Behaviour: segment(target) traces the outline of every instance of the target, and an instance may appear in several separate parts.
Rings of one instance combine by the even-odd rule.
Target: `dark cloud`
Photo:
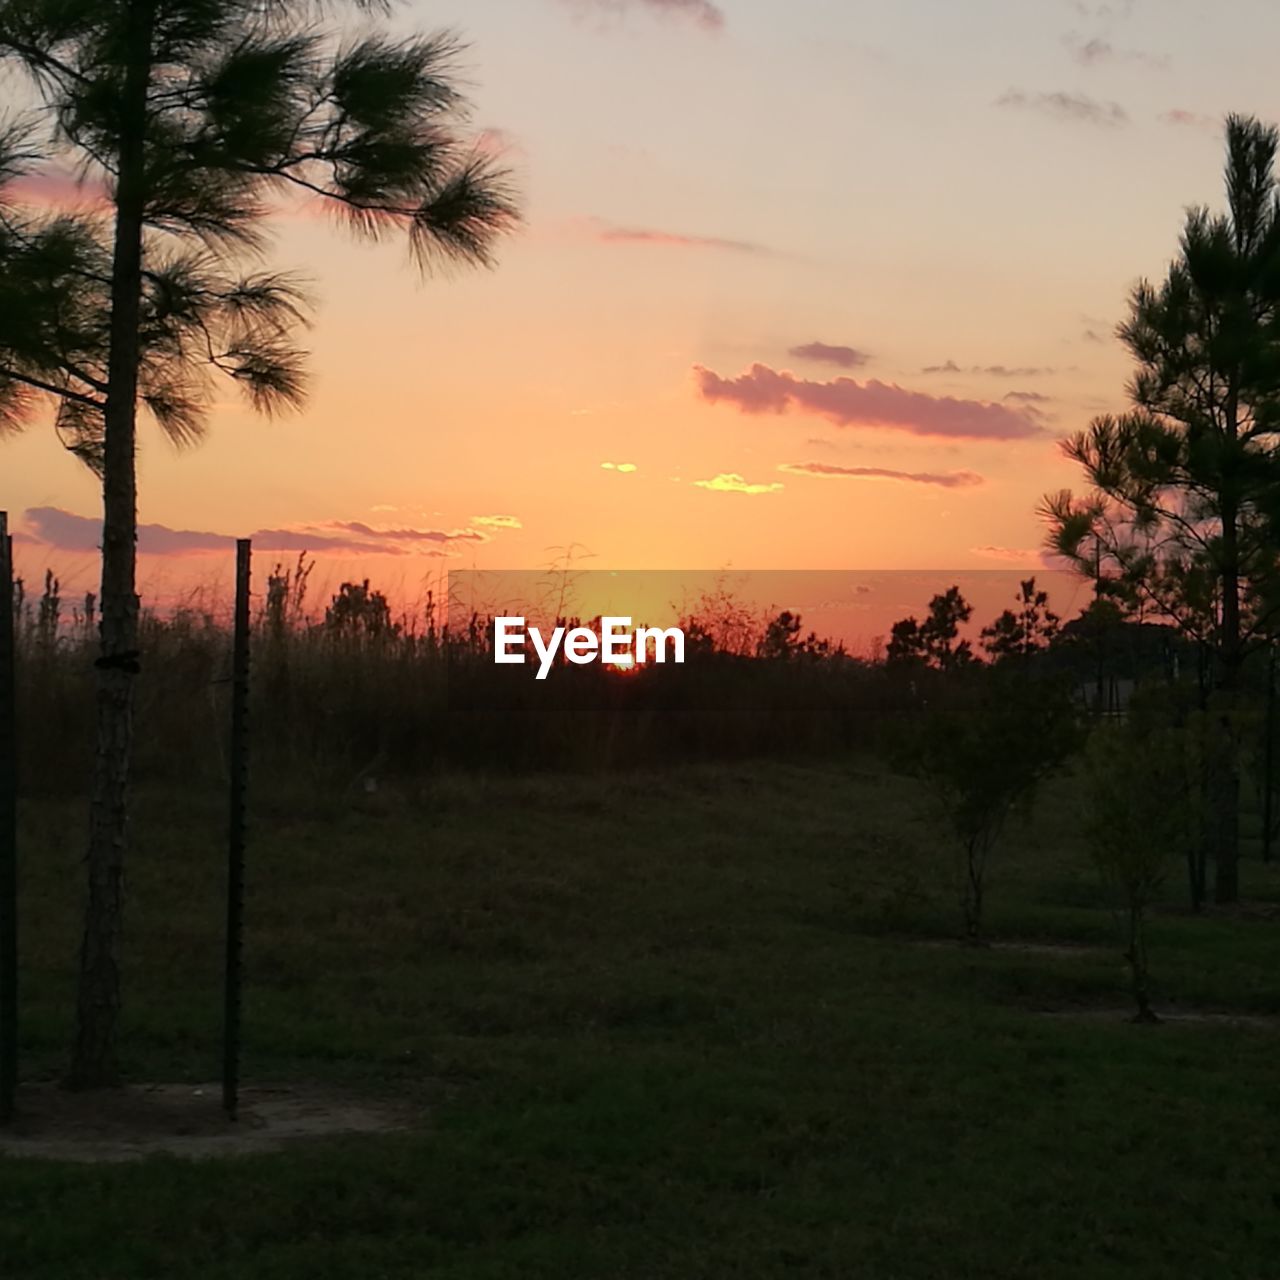
[[[837,478],[883,480],[922,484],[954,489],[978,486],[984,483],[983,477],[975,472],[964,470],[947,473],[915,473],[877,467],[848,467],[816,462],[784,463],[779,466],[780,471],[790,474],[808,475],[826,478]]]
[[[1115,127],[1128,124],[1129,118],[1124,108],[1114,101],[1101,101],[1080,93],[1054,92],[1028,92],[1010,89],[998,99],[995,105],[1035,111],[1059,119],[1107,127]]]
[[[865,365],[869,359],[868,354],[845,345],[832,345],[817,341],[790,348],[788,354],[793,358],[828,364],[843,368],[855,368]]]
[[[1041,429],[1028,412],[999,404],[930,395],[874,380],[861,383],[843,376],[827,382],[804,380],[757,363],[735,379],[727,379],[701,366],[693,367],[700,397],[711,403],[729,403],[749,414],[782,414],[792,409],[823,416],[842,426],[884,427],[924,436],[963,439],[1016,439],[1037,436]]]
[[[1025,391],[1011,391],[1004,396],[1004,400],[1011,400],[1027,404],[1038,404],[1051,402],[1052,397],[1037,392]]]
[[[407,546],[416,544],[430,548],[426,554],[444,556],[449,543],[485,541],[488,536],[476,530],[444,531],[403,529],[382,531],[357,522],[333,523],[311,530],[261,529],[250,534],[256,550],[293,553],[303,551],[348,554],[407,554]],[[25,521],[39,543],[64,551],[95,552],[101,547],[101,519],[77,515],[55,507],[39,507],[26,510]],[[179,529],[160,524],[144,524],[138,528],[138,551],[145,555],[179,555],[226,551],[235,547],[236,537],[213,532]]]
[[[353,552],[362,551],[401,554],[398,548],[376,546],[354,542],[340,537],[303,531],[278,529],[274,530],[259,530],[249,535],[256,549],[286,552],[319,551]],[[193,535],[181,530],[172,530],[160,525],[145,526],[149,539],[143,542],[140,528],[140,550],[153,554],[164,554],[178,551],[207,549],[194,545],[187,547],[176,545],[186,538],[217,538],[219,535],[199,534]],[[175,545],[161,546],[162,536],[174,541]],[[235,540],[229,538],[217,545],[227,545]]]
[[[324,528],[355,534],[372,540],[415,543],[446,544],[454,542],[488,542],[488,535],[473,529],[446,531],[428,529],[422,530],[413,528],[377,529],[361,522],[333,522],[326,524]]]
[[[100,519],[80,516],[56,507],[29,508],[25,513],[26,523],[40,542],[60,550],[79,552],[95,552],[101,547],[102,523]],[[216,551],[235,547],[235,538],[227,535],[187,530],[176,530],[163,525],[149,524],[138,527],[138,551],[143,554],[159,554]]]

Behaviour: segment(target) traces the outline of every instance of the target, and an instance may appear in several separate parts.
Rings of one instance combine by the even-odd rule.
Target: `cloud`
[[[1030,367],[1026,366],[1012,367],[998,364],[994,365],[961,367],[954,360],[948,360],[944,363],[923,367],[920,372],[925,375],[946,374],[973,374],[1005,378],[1047,376],[1055,374],[1057,370],[1051,367]]]
[[[349,554],[364,554],[368,553],[398,555],[405,554],[404,547],[344,537],[339,533],[326,533],[311,529],[292,530],[279,529],[275,530],[259,530],[249,535],[256,550],[299,552],[329,552]],[[187,537],[185,531],[168,530],[165,526],[154,525],[145,527],[157,533],[155,546],[144,547],[140,528],[139,550],[154,554],[167,554],[180,549],[160,545],[159,532],[164,531],[174,538]],[[325,526],[325,528],[342,529],[342,525]],[[216,537],[218,535],[196,535]]]
[[[1010,89],[997,100],[995,105],[1035,111],[1058,119],[1084,123],[1105,127],[1116,127],[1129,123],[1128,113],[1117,102],[1096,100],[1083,94],[1062,92],[1028,92]]]
[[[644,6],[660,13],[684,16],[709,29],[721,29],[725,24],[725,16],[722,10],[710,0],[640,0]]]
[[[427,553],[434,556],[448,556],[447,546],[454,541],[486,541],[488,536],[477,531],[378,530],[358,522],[335,522],[312,529],[262,529],[250,534],[256,551],[406,555],[406,544],[421,543],[431,548]],[[55,549],[72,552],[95,552],[101,547],[101,519],[81,516],[55,507],[39,507],[26,510],[25,520],[39,542]],[[161,524],[145,524],[138,527],[138,551],[144,555],[183,555],[226,551],[235,547],[235,536],[206,531],[177,529]]]
[[[792,408],[825,417],[842,426],[866,426],[901,430],[915,435],[959,439],[1019,439],[1037,436],[1041,429],[1028,411],[999,404],[930,395],[874,380],[863,383],[842,376],[826,383],[801,379],[788,372],[778,372],[758,363],[737,378],[728,380],[701,366],[693,367],[700,396],[710,403],[729,402],[747,414],[784,413]]]
[[[1034,564],[1044,566],[1051,566],[1056,563],[1055,558],[1047,552],[1041,549],[1013,548],[991,545],[970,547],[971,553],[990,559],[1023,564]]]
[[[791,347],[788,353],[793,358],[834,365],[843,368],[855,368],[866,364],[869,359],[868,354],[848,346],[827,344],[819,341]]]
[[[616,226],[597,219],[587,219],[590,237],[600,243],[633,245],[686,250],[709,250],[754,255],[771,255],[774,251],[760,244],[725,237],[671,232],[658,229]]]
[[[442,545],[457,542],[486,542],[490,539],[487,534],[475,529],[457,529],[449,531],[409,528],[376,529],[362,522],[351,521],[347,522],[330,522],[322,527],[381,541],[438,544]]]
[[[471,517],[470,524],[483,528],[518,530],[523,528],[522,521],[517,517],[510,515],[483,515]]]
[[[763,483],[749,483],[739,473],[720,473],[712,479],[693,481],[694,485],[714,492],[737,493],[752,495],[760,495],[775,492],[784,488],[781,482]]]
[[[1118,0],[1118,2],[1088,3],[1083,0],[1068,0],[1071,8],[1079,14],[1085,17],[1099,19],[1126,19],[1131,16],[1134,6],[1134,0]]]
[[[1082,66],[1094,66],[1120,63],[1139,64],[1158,69],[1166,69],[1170,62],[1166,56],[1154,55],[1134,48],[1118,48],[1105,39],[1099,37],[1083,40],[1074,32],[1063,38],[1074,60]]]
[[[12,202],[56,210],[73,209],[105,210],[109,204],[108,191],[102,182],[92,177],[80,179],[75,175],[60,169],[51,167],[35,173],[26,174],[14,180],[6,189],[6,198]]]
[[[584,13],[621,14],[635,8],[646,10],[664,17],[683,18],[709,31],[717,31],[724,28],[726,21],[723,10],[711,0],[569,0],[573,7]]]
[[[629,462],[618,463],[607,461],[600,464],[602,469],[615,471],[626,474],[637,472],[637,465]]]
[[[1165,111],[1158,117],[1161,122],[1177,127],[1197,129],[1217,133],[1221,127],[1221,122],[1217,117],[1206,114],[1176,108]]]
[[[100,548],[102,539],[102,523],[100,519],[80,516],[56,507],[28,508],[24,514],[26,523],[40,542],[59,550],[75,552],[94,552]],[[212,533],[173,529],[163,525],[150,524],[138,526],[138,551],[143,554],[162,554],[221,550],[234,547],[235,539],[231,536]]]
[[[1010,391],[1002,399],[1015,401],[1026,404],[1035,404],[1048,403],[1052,401],[1052,397],[1037,392],[1027,391]]]
[[[1096,37],[1084,43],[1075,35],[1064,36],[1064,41],[1071,50],[1075,60],[1083,65],[1089,65],[1108,60],[1114,53],[1113,47],[1106,41]]]
[[[965,470],[946,473],[914,473],[875,467],[847,467],[817,462],[781,463],[778,470],[790,474],[808,475],[828,478],[875,479],[931,485],[946,488],[964,488],[982,485],[985,481],[981,475]]]

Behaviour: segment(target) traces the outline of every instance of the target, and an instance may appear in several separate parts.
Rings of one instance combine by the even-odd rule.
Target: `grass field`
[[[1077,841],[1070,782],[1053,786],[998,850],[990,892],[991,936],[1034,946],[950,946],[958,921],[949,856],[929,829],[914,785],[852,762],[809,767],[745,766],[621,778],[445,779],[357,806],[338,796],[258,795],[250,872],[246,1076],[255,1081],[317,1081],[423,1107],[423,1125],[401,1136],[317,1141],[280,1153],[201,1163],[166,1158],[97,1167],[0,1158],[0,1273],[6,1280],[349,1277],[487,1280],[823,1276],[907,1280],[1206,1277],[1267,1280],[1280,1274],[1280,1044],[1276,922],[1263,910],[1192,919],[1177,865],[1151,932],[1157,1008],[1254,1016],[1129,1025],[1115,926]],[[141,794],[131,875],[125,1065],[137,1080],[211,1080],[218,1066],[222,803],[218,795]],[[79,811],[50,801],[23,810],[25,1077],[51,1077],[65,1057],[82,855]],[[1254,904],[1280,901],[1280,878],[1250,860],[1243,875]]]

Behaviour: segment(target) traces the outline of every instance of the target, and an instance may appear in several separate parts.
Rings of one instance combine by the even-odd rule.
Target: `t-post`
[[[230,1119],[235,1120],[238,1112],[241,1033],[243,912],[248,776],[248,726],[250,658],[250,592],[251,542],[246,538],[237,540],[236,576],[233,641],[226,936],[224,992],[224,1045],[222,1087],[222,1104]]]

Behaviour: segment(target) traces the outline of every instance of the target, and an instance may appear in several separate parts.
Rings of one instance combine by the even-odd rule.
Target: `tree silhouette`
[[[947,671],[966,666],[975,661],[970,641],[958,641],[959,629],[972,617],[972,607],[964,598],[956,585],[931,599],[927,618],[922,622],[911,616],[893,625],[886,655],[887,662],[894,665],[924,665]]]
[[[757,657],[774,660],[784,660],[792,656],[800,646],[801,617],[788,610],[784,610],[768,620],[761,638],[757,643],[756,652]]]
[[[768,660],[819,659],[844,655],[843,646],[819,637],[812,629],[806,636],[802,632],[802,619],[800,615],[784,609],[767,620],[762,634],[756,645],[756,657]]]
[[[1207,646],[1212,655],[1221,755],[1206,763],[1214,782],[1208,831],[1215,865],[1216,900],[1229,903],[1237,898],[1239,763],[1232,725],[1243,662],[1250,650],[1265,643],[1274,626],[1280,462],[1275,449],[1280,423],[1280,209],[1273,167],[1280,133],[1252,119],[1232,115],[1226,124],[1228,213],[1217,216],[1200,207],[1188,212],[1178,255],[1162,284],[1138,283],[1119,333],[1138,365],[1129,387],[1133,410],[1121,416],[1103,416],[1065,443],[1065,453],[1082,466],[1093,492],[1080,498],[1065,490],[1043,500],[1052,546],[1092,578],[1114,580],[1139,594]]]
[[[109,230],[100,218],[67,213],[41,217],[28,215],[0,189],[0,409],[10,430],[24,426],[40,393],[56,401],[55,427],[64,445],[100,476],[104,476],[105,413],[110,384],[111,251]],[[138,326],[138,398],[169,437],[180,445],[202,437],[213,377],[221,371],[237,382],[256,409],[266,412],[301,402],[303,354],[289,341],[290,328],[305,321],[306,300],[299,281],[284,274],[257,271],[237,276],[224,271],[210,254],[166,250],[155,254],[142,275]],[[0,138],[0,182],[20,175],[27,156],[17,151],[25,135],[15,130]]]
[[[1020,582],[1016,610],[1005,609],[990,626],[981,631],[982,645],[993,660],[1017,657],[1025,659],[1035,652],[1047,647],[1058,633],[1060,618],[1048,608],[1048,592],[1043,590],[1037,590],[1034,577]]]
[[[66,445],[92,466],[100,463],[102,394],[107,336],[107,299],[103,284],[110,270],[109,252],[97,226],[73,215],[32,216],[13,200],[13,184],[39,161],[30,127],[10,123],[0,130],[0,433],[21,430],[42,395],[58,396],[56,425]],[[97,423],[85,433],[78,425]]]
[[[13,386],[52,392],[59,398],[59,421],[79,453],[102,472],[104,506],[97,739],[88,856],[89,895],[80,961],[76,1036],[67,1084],[90,1088],[113,1080],[120,997],[117,955],[121,921],[134,677],[138,674],[136,573],[136,420],[139,400],[163,430],[181,443],[199,437],[209,402],[209,375],[219,372],[239,384],[255,407],[267,411],[297,402],[302,392],[299,354],[290,337],[303,313],[297,282],[280,274],[226,275],[239,258],[263,249],[268,198],[286,189],[309,194],[342,213],[352,231],[371,238],[402,231],[420,268],[491,262],[495,241],[517,217],[505,178],[461,133],[465,104],[454,82],[458,43],[450,36],[394,38],[381,31],[338,42],[318,33],[317,6],[302,0],[10,0],[0,8],[0,57],[25,67],[45,106],[46,145],[105,182],[111,201],[109,226],[96,228],[105,261],[84,275],[92,313],[100,316],[95,361],[76,371],[60,359],[56,377],[33,389],[29,363],[5,368],[10,417],[16,413]]]

